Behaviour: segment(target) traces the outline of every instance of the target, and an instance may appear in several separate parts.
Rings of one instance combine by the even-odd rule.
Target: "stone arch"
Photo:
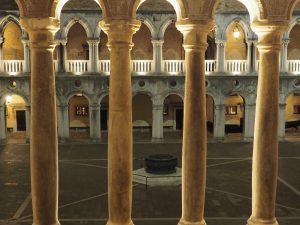
[[[136,90],[138,91],[134,91],[132,94],[132,97],[136,97],[135,96],[140,94],[145,95],[151,98],[151,99],[155,96],[149,91],[142,91]]]
[[[168,2],[172,5],[176,13],[178,20],[179,20],[186,17],[188,9],[186,1],[182,0],[165,0]],[[141,4],[145,2],[147,0],[134,0],[131,5],[130,8],[131,15],[132,15],[134,19],[136,16],[136,12],[141,5]]]
[[[30,96],[28,96],[24,93],[20,91],[15,90],[11,91],[12,90],[8,91],[5,91],[5,92],[1,94],[0,99],[0,105],[4,105],[6,101],[6,97],[9,95],[16,95],[20,97],[24,100],[26,106],[29,106],[30,104]]]
[[[70,92],[67,94],[65,95],[67,96],[66,99],[67,104],[68,104],[71,98],[77,94],[82,94],[82,96],[86,98],[88,101],[89,105],[93,104],[92,103],[92,100],[90,99],[92,99],[90,95],[85,92],[81,91],[77,91],[75,90],[71,92]]]
[[[166,30],[170,24],[176,20],[176,18],[171,16],[167,18],[162,24],[159,29],[158,34],[158,38],[162,40],[164,39],[164,35]]]
[[[251,30],[250,26],[251,25],[246,22],[248,21],[244,21],[244,19],[240,17],[235,17],[235,18],[229,21],[224,26],[224,28],[222,32],[222,37],[224,37],[224,40],[227,40],[227,34],[230,28],[236,23],[240,26],[242,27],[243,31],[245,34],[245,39],[247,40],[249,38]]]
[[[59,1],[54,1],[52,8],[52,10],[51,15],[56,18],[59,19],[61,14],[61,12],[64,6],[69,0],[57,0]],[[103,0],[94,0],[95,4],[96,2],[97,4],[103,12],[104,15],[106,15],[106,7],[107,9],[106,5],[105,5]],[[17,0],[18,3],[19,0]]]
[[[292,95],[292,94],[299,93],[300,93],[300,89],[290,89],[292,90],[288,90],[284,95],[283,100],[282,98],[283,102],[284,103],[287,101],[288,97]]]
[[[151,131],[152,123],[153,118],[152,111],[153,108],[152,97],[149,93],[142,91],[137,91],[132,97],[132,118],[133,128],[138,129],[138,131],[146,129],[148,132],[147,136],[150,137],[151,135]]]
[[[161,95],[163,102],[164,102],[167,97],[171,95],[176,95],[180,97],[183,102],[184,102],[184,97],[182,93],[173,91],[172,92],[168,91],[166,92],[161,94]]]
[[[93,33],[91,28],[87,20],[86,19],[79,16],[75,16],[66,21],[63,25],[61,31],[62,29],[61,33],[62,39],[67,39],[67,38],[69,31],[74,24],[78,23],[83,27],[86,32],[87,38],[91,38],[93,37]]]
[[[8,15],[4,17],[0,20],[0,30],[3,36],[3,33],[6,27],[9,23],[14,22],[19,28],[23,33],[23,30],[20,24],[20,22],[18,18],[13,15]]]
[[[155,38],[158,31],[157,30],[155,26],[151,20],[146,16],[142,15],[137,15],[137,19],[141,21],[141,22],[147,26],[150,31],[152,39],[153,38]]]
[[[242,3],[247,9],[250,16],[250,20],[251,22],[257,20],[261,15],[261,9],[262,11],[261,3],[259,3],[255,0],[236,0]]]
[[[108,96],[109,98],[109,92],[103,92],[98,99],[98,104],[101,105],[102,100],[106,97]]]

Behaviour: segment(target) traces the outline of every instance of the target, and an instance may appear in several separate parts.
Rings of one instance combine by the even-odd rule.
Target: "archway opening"
[[[212,138],[213,137],[214,121],[214,100],[212,96],[208,95],[206,95],[206,112],[207,128],[207,134],[208,138]]]
[[[2,58],[1,65],[3,69],[3,72],[9,73],[11,75],[15,75],[18,73],[23,72],[24,68],[24,47],[22,41],[22,32],[20,28],[15,22],[11,21],[5,26],[5,28],[3,34],[2,54]]]
[[[67,38],[67,59],[70,60],[88,60],[89,58],[89,48],[87,42],[87,35],[85,30],[82,25],[78,22],[74,23],[76,24],[73,24],[68,33]]]
[[[139,139],[151,139],[151,135],[152,135],[151,131],[152,125],[152,104],[151,97],[145,94],[138,94],[133,97],[132,108],[133,133],[134,138],[138,140]]]
[[[101,100],[100,105],[100,119],[101,137],[103,138],[107,138],[108,136],[108,130],[109,112],[109,95],[107,95]]]
[[[300,137],[300,92],[296,92],[292,94],[287,97],[286,101],[285,120],[285,136],[288,138],[295,138]]]
[[[243,97],[237,94],[231,94],[226,98],[225,103],[225,130],[226,138],[233,139],[242,139],[244,131],[244,127],[245,109],[245,103]]]
[[[6,95],[5,100],[5,113],[6,119],[5,124],[7,133],[7,137],[8,143],[25,143],[27,138],[28,139],[29,139],[29,135],[25,133],[29,131],[29,128],[28,119],[29,115],[27,111],[26,113],[26,105],[24,100],[21,96],[13,94],[11,95]]]
[[[163,122],[164,138],[182,138],[183,124],[183,107],[184,107],[182,98],[178,95],[174,94],[170,94],[170,95],[166,97],[164,101],[163,112]]]
[[[90,125],[89,110],[89,103],[86,97],[85,97],[81,94],[77,94],[73,96],[72,96],[69,101],[69,127],[70,139],[75,140],[89,139],[89,129]]]
[[[300,25],[298,24],[296,24],[292,29],[290,32],[289,39],[290,41],[288,45],[287,54],[288,63],[287,67],[289,73],[290,72],[294,74],[300,74],[300,43],[299,39],[300,33]]]

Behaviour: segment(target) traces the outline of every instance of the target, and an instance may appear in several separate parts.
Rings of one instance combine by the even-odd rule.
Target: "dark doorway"
[[[104,109],[100,110],[101,126],[101,130],[107,130],[108,128],[107,124],[108,118],[108,111],[107,109]]]
[[[25,110],[17,110],[16,113],[17,127],[17,131],[26,131],[26,117]]]
[[[176,109],[176,130],[183,130],[183,110],[182,108],[180,109]]]

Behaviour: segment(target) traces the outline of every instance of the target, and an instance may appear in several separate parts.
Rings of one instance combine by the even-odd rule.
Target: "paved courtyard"
[[[106,224],[108,214],[107,205],[107,144],[66,144],[59,146],[60,191],[59,204],[59,217],[62,225],[75,225],[79,224],[98,225]],[[236,142],[234,143],[208,143],[208,150],[206,202],[205,216],[208,225],[244,225],[251,212],[251,161],[252,143],[246,143]],[[27,225],[32,224],[30,186],[29,161],[29,144],[9,144],[0,146],[0,224],[14,224]],[[146,187],[141,184],[134,183],[133,192],[133,203],[132,216],[135,225],[176,225],[181,215],[181,186],[165,187]],[[280,144],[279,176],[276,211],[278,220],[280,225],[300,225],[300,142],[285,142]],[[150,153],[171,153],[181,158],[181,143],[135,143],[134,148],[134,169],[142,168],[143,164],[143,158]]]

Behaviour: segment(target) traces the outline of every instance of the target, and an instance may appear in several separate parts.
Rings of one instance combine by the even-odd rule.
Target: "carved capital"
[[[287,30],[289,25],[288,21],[284,21],[272,22],[267,21],[263,22],[253,22],[251,26],[252,26],[253,31],[257,34],[258,38],[258,42],[257,46],[260,52],[261,51],[280,51],[282,44],[282,39],[283,33]]]
[[[130,20],[125,20],[111,19],[107,18],[102,20],[99,24],[103,31],[107,34],[108,38],[108,42],[107,45],[109,49],[114,48],[118,48],[127,47],[131,49],[133,45],[132,38],[134,33],[139,29],[141,25],[140,21],[134,19]]]
[[[214,24],[213,20],[181,20],[176,23],[176,25],[177,29],[183,34],[184,38],[184,43],[183,45],[185,49],[204,50],[206,50],[207,46],[208,46],[207,41],[207,36],[213,28]]]
[[[48,18],[21,18],[20,22],[22,27],[29,33],[29,40],[30,44],[33,49],[48,48],[54,49],[54,48],[56,44],[54,40],[54,36],[57,30],[59,30],[59,20],[50,17]]]

